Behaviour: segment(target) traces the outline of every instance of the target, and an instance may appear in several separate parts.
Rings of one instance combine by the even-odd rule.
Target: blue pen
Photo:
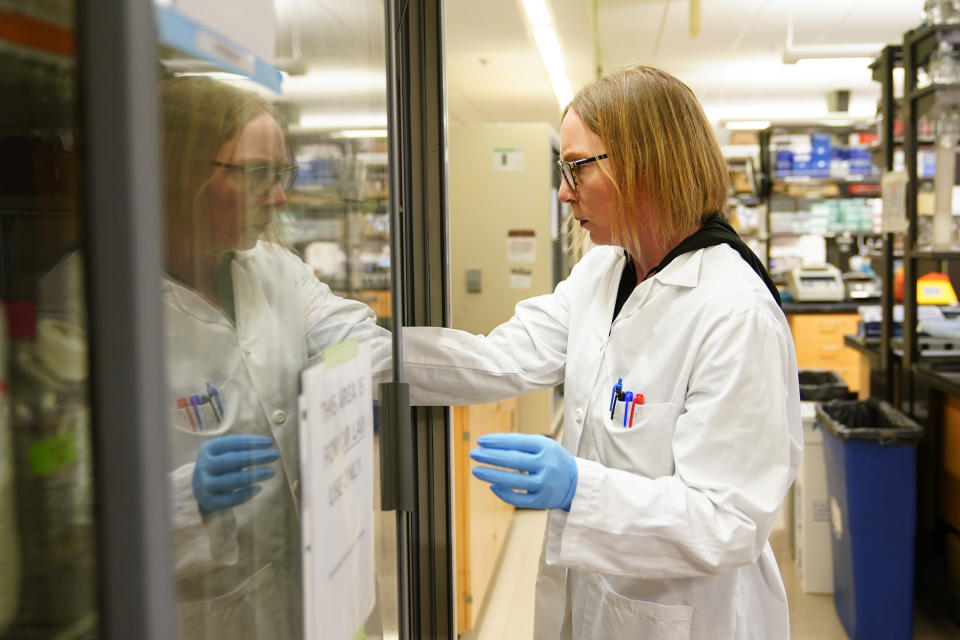
[[[628,415],[627,407],[629,407],[633,400],[634,394],[630,391],[626,391],[624,399],[625,406],[623,427],[626,428],[627,424]]]
[[[222,422],[224,415],[224,409],[221,401],[219,392],[216,387],[215,387],[208,382],[206,382],[207,394],[211,401],[211,405],[218,420]]]
[[[615,403],[618,397],[618,390],[622,389],[622,378],[618,378],[617,383],[613,387],[610,404],[610,409],[612,413],[614,410]]]
[[[190,402],[191,406],[193,406],[199,430],[203,432],[204,428],[199,410],[199,407],[202,403],[201,397],[198,395],[194,395],[190,397]]]

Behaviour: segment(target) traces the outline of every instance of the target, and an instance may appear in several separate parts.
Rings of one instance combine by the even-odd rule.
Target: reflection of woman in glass
[[[296,399],[299,373],[320,348],[351,338],[375,339],[386,349],[390,341],[365,305],[336,297],[299,258],[275,242],[267,241],[275,209],[284,205],[295,174],[283,126],[273,108],[256,94],[204,77],[182,77],[165,82],[161,89],[166,208],[165,240],[168,277],[163,284],[167,326],[168,409],[172,436],[172,488],[175,567],[181,638],[296,638],[301,636],[299,485]]]

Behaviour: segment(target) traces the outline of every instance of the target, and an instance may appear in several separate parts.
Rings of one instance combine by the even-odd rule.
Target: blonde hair
[[[182,241],[185,230],[190,228],[194,216],[202,214],[196,209],[200,196],[212,177],[213,169],[212,164],[222,146],[239,135],[247,124],[264,113],[271,115],[282,129],[288,154],[291,150],[287,126],[274,107],[257,93],[203,76],[180,76],[163,81],[159,89],[161,114],[162,162],[166,216],[165,232],[168,243]]]
[[[713,212],[725,212],[729,179],[725,161],[709,122],[691,89],[678,79],[660,70],[646,66],[632,66],[602,77],[579,91],[563,113],[574,109],[588,129],[598,135],[606,146],[610,167],[607,173],[615,188],[617,205],[611,213],[611,231],[613,242],[632,252],[639,247],[641,235],[652,233],[663,249],[678,236],[691,233]],[[634,213],[641,208],[650,209],[654,223],[654,229],[643,228]]]

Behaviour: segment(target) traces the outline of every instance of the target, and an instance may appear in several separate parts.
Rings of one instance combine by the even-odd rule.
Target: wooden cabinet
[[[484,600],[489,590],[510,525],[515,508],[498,499],[491,491],[488,484],[472,477],[469,451],[477,446],[477,438],[485,433],[517,431],[517,401],[513,399],[505,402],[482,405],[454,407],[456,552],[458,603],[458,634],[462,634],[474,628]]]
[[[859,317],[857,313],[848,313],[824,314],[820,313],[800,314],[795,313],[787,315],[794,342],[799,369],[825,369],[837,372],[846,383],[850,391],[857,392],[861,389],[862,381],[861,369],[863,365],[860,352],[844,345],[844,335],[857,333]]]

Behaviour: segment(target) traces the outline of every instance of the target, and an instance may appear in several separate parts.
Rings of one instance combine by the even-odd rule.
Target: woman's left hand
[[[498,433],[481,436],[477,441],[481,448],[472,450],[470,454],[472,459],[478,462],[517,470],[511,471],[479,466],[474,468],[473,475],[479,479],[491,483],[491,490],[504,501],[519,507],[539,509],[561,509],[569,511],[576,488],[578,473],[575,458],[556,441],[545,436],[513,433]]]

